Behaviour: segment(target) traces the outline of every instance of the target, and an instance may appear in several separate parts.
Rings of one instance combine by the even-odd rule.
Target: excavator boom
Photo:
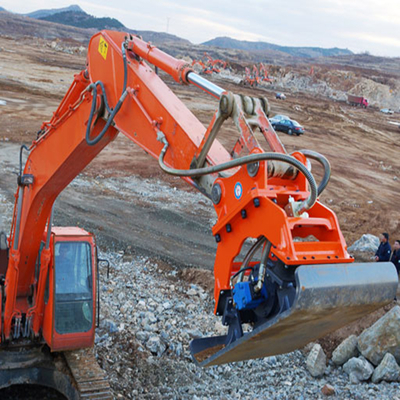
[[[63,189],[121,132],[155,158],[164,172],[182,178],[212,200],[218,219],[212,230],[218,245],[215,264],[215,313],[221,317],[228,330],[227,335],[193,340],[191,348],[195,361],[205,366],[290,351],[391,301],[397,288],[397,270],[389,263],[355,265],[349,254],[335,214],[318,200],[328,183],[330,174],[329,162],[321,155],[308,149],[289,154],[268,121],[269,107],[267,99],[233,94],[195,74],[189,65],[166,54],[135,36],[119,32],[103,31],[92,37],[89,45],[87,68],[75,77],[73,83],[50,121],[43,123],[37,139],[32,143],[24,169],[20,171],[13,222],[9,238],[9,255],[2,300],[1,339],[4,344],[21,336],[42,338],[52,350],[63,350],[87,346],[94,339],[95,289],[96,259],[94,238],[85,232],[52,229],[51,215],[54,202]],[[204,127],[156,73],[159,68],[183,85],[192,84],[220,100],[209,127]],[[64,250],[67,255],[75,257],[73,264],[80,298],[58,285]],[[218,139],[222,126],[230,118],[239,132],[232,150],[227,150]],[[310,159],[318,162],[324,167],[324,177],[318,186],[307,166]],[[78,327],[73,333],[69,319],[77,314],[86,328]],[[256,136],[256,131],[270,149],[266,152]],[[243,333],[242,324],[251,324],[253,332]],[[86,271],[79,270],[77,260],[84,260]],[[73,306],[78,311],[67,314]]]

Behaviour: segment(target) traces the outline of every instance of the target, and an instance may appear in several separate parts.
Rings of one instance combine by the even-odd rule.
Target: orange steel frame
[[[75,76],[72,84],[50,121],[43,124],[40,137],[32,143],[24,173],[34,175],[34,183],[17,191],[16,204],[19,196],[23,198],[19,239],[16,244],[16,206],[9,240],[10,254],[5,284],[5,301],[2,320],[2,340],[10,339],[12,325],[24,314],[28,315],[41,307],[38,296],[43,296],[43,287],[39,283],[33,305],[29,301],[32,285],[36,284],[34,274],[36,260],[42,238],[49,220],[53,204],[59,194],[90,162],[105,147],[121,132],[157,159],[164,145],[157,140],[157,132],[163,131],[169,144],[165,159],[165,165],[178,169],[190,169],[216,126],[221,123],[221,112],[217,110],[207,130],[173,93],[145,61],[165,71],[179,83],[188,84],[188,74],[193,70],[182,60],[177,60],[138,38],[120,32],[102,31],[92,37],[88,48],[87,68]],[[306,179],[300,174],[294,179],[268,178],[266,162],[260,162],[258,174],[253,178],[249,175],[245,166],[236,169],[232,176],[212,175],[213,179],[222,186],[222,199],[215,207],[219,219],[212,231],[219,240],[215,265],[215,299],[217,307],[220,292],[229,288],[229,278],[240,267],[234,260],[239,253],[243,242],[250,237],[266,236],[272,243],[274,255],[290,265],[343,262],[351,262],[334,213],[318,202],[309,210],[310,218],[288,217],[283,209],[291,195],[295,200],[304,200],[308,195]],[[254,107],[251,117],[246,110],[244,98],[224,92],[234,102],[229,116],[233,118],[240,135],[231,154],[215,139],[207,152],[206,165],[210,166],[229,161],[246,151],[251,153],[264,152],[253,134],[254,125],[258,127],[272,151],[284,153],[285,149],[267,119],[265,101],[258,99],[250,99]],[[85,136],[92,100],[92,92],[86,89],[90,83],[103,81],[110,108],[115,106],[122,91],[124,71],[121,45],[126,42],[128,64],[127,85],[128,94],[112,125],[102,139],[92,147],[87,144]],[[106,117],[99,117],[92,130],[91,137],[97,136],[104,126]],[[319,242],[294,242],[293,237],[314,235]],[[43,251],[42,255],[44,276],[50,264],[50,252]],[[205,192],[201,179],[183,178],[189,183]],[[42,320],[36,317],[32,328],[37,335],[43,327]],[[242,188],[241,197],[235,196],[235,187],[238,182]],[[306,158],[298,152],[295,157],[305,164]],[[246,210],[247,217],[242,219],[241,210]],[[259,200],[259,207],[255,206],[254,198]]]

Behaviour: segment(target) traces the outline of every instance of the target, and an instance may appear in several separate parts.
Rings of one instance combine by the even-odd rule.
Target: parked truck
[[[360,96],[356,96],[348,94],[348,103],[353,106],[360,106],[366,108],[367,108],[369,104],[367,99],[364,97]]]

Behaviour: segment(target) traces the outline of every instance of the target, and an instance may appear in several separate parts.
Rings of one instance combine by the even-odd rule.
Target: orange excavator
[[[397,286],[397,273],[392,263],[355,263],[349,254],[335,214],[318,200],[329,181],[331,167],[325,157],[311,150],[302,150],[289,154],[268,121],[269,105],[266,99],[233,94],[194,73],[189,65],[166,54],[135,36],[114,31],[102,31],[92,37],[89,45],[86,69],[74,77],[73,83],[49,122],[45,122],[31,146],[21,148],[18,185],[10,235],[0,240],[0,325],[1,339],[0,388],[14,383],[37,382],[57,388],[69,398],[107,398],[108,394],[104,379],[72,351],[93,346],[94,341],[98,294],[96,242],[94,236],[80,228],[52,227],[52,209],[57,196],[120,132],[156,159],[164,172],[181,178],[212,200],[218,219],[212,231],[218,245],[215,262],[215,312],[227,327],[227,335],[192,340],[190,347],[194,361],[201,367],[289,352],[386,304],[394,298]],[[173,93],[156,73],[159,68],[182,84],[195,86],[220,100],[209,127],[204,126]],[[231,119],[239,132],[234,147],[228,152],[217,139],[225,121]],[[68,375],[59,368],[48,371],[49,359],[65,358],[72,372]],[[308,160],[314,160],[323,166],[324,176],[318,186],[310,170]],[[269,150],[264,150],[255,133],[264,140]],[[26,163],[22,162],[22,151],[29,151]]]
[[[273,79],[269,77],[268,72],[268,70],[263,63],[260,62],[259,67],[259,72],[261,80],[265,82],[269,82],[272,83],[273,81]]]
[[[227,62],[224,61],[219,59],[214,60],[212,57],[205,52],[204,56],[206,60],[193,60],[192,62],[192,66],[199,65],[202,69],[200,73],[206,75],[210,75],[214,73],[220,73],[221,69],[225,69],[227,66]]]

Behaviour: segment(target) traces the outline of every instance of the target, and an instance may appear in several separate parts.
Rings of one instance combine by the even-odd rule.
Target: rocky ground
[[[101,322],[96,337],[96,353],[101,366],[106,370],[117,398],[174,399],[321,399],[326,397],[321,390],[327,385],[331,386],[331,399],[399,399],[400,384],[396,382],[374,384],[369,381],[353,383],[342,366],[337,367],[330,359],[321,377],[312,378],[306,364],[308,349],[288,354],[202,369],[196,366],[191,359],[188,346],[191,339],[201,336],[224,334],[226,328],[222,326],[219,319],[212,315],[213,306],[209,286],[204,284],[207,279],[207,271],[183,270],[171,264],[160,263],[148,257],[127,256],[121,253],[106,253],[101,255],[111,260],[110,278],[104,265],[101,269],[101,289],[102,305]],[[210,282],[213,276],[209,273]]]

